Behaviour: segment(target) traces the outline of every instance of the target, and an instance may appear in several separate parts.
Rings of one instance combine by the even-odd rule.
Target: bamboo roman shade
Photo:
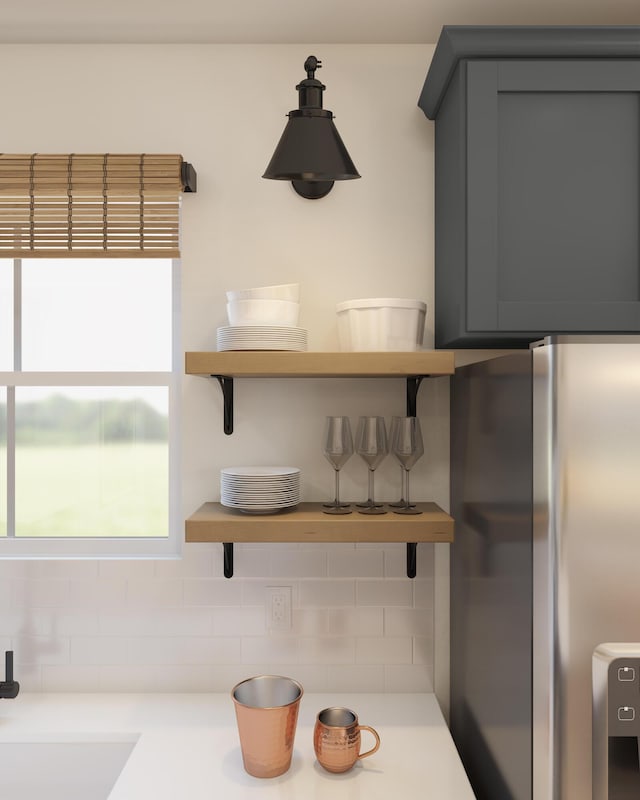
[[[132,154],[44,154],[16,155],[0,154],[0,257],[179,257],[179,217],[181,192],[192,190],[184,185],[185,167],[192,168],[178,155]]]

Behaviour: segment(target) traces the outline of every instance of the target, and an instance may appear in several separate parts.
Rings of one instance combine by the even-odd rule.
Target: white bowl
[[[242,299],[227,303],[227,313],[230,326],[273,325],[279,325],[287,327],[294,327],[298,326],[299,308],[299,303],[286,300],[272,299]]]
[[[416,351],[422,346],[426,313],[426,305],[423,301],[398,298],[369,298],[342,302],[337,305],[338,331],[341,351]]]
[[[251,288],[242,290],[231,290],[226,292],[228,302],[241,300],[254,299],[272,299],[285,300],[295,302],[299,302],[299,284],[285,284]]]

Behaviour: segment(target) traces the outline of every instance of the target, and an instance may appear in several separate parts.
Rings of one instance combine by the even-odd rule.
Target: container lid
[[[342,302],[337,304],[336,309],[338,313],[346,310],[364,308],[369,308],[388,307],[414,309],[426,311],[426,303],[420,300],[397,298],[365,298],[363,299],[356,299]]]

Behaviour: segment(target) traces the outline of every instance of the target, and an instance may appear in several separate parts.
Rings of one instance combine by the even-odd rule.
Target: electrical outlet
[[[267,629],[271,631],[291,631],[292,621],[291,597],[292,593],[291,586],[279,586],[277,587],[266,587],[266,607]]]

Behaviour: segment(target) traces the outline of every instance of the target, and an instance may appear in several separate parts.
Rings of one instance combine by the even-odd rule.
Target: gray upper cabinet
[[[418,104],[435,123],[436,263],[436,347],[518,347],[553,333],[627,333],[640,331],[640,28],[452,28],[444,28]]]

